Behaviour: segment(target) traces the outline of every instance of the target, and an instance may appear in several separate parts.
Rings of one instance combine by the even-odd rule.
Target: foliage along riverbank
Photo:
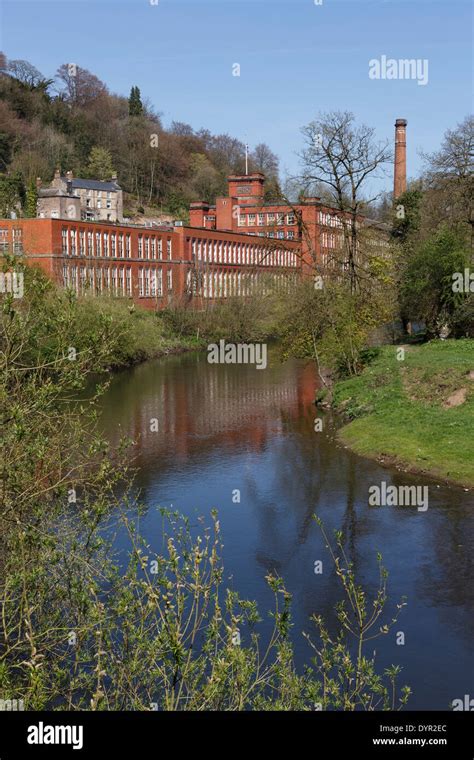
[[[193,336],[177,334],[157,313],[134,307],[125,299],[98,298],[91,296],[86,296],[79,299],[75,305],[74,312],[79,328],[75,337],[80,350],[83,344],[88,345],[105,330],[109,339],[107,357],[104,358],[106,369],[118,370],[155,358],[174,353],[202,348],[202,342]],[[64,298],[60,293],[56,293],[55,298]]]
[[[336,383],[333,398],[333,407],[351,421],[339,431],[339,439],[359,454],[399,466],[409,471],[429,474],[436,478],[474,488],[474,339],[434,341],[420,346],[406,346],[402,354],[399,346],[384,346],[373,362],[358,376]]]
[[[209,343],[223,339],[232,342],[271,341],[277,337],[282,301],[275,295],[264,300],[257,297],[245,299],[233,298],[198,311],[181,305],[171,305],[164,310],[155,312],[136,307],[130,299],[86,294],[79,297],[73,292],[61,289],[47,279],[40,270],[22,266],[16,259],[15,266],[24,272],[27,295],[25,307],[34,311],[34,329],[40,335],[51,326],[51,338],[42,345],[43,359],[54,356],[57,346],[53,337],[58,327],[67,332],[75,356],[89,357],[87,364],[88,371],[117,370],[169,354],[193,350],[205,350]]]

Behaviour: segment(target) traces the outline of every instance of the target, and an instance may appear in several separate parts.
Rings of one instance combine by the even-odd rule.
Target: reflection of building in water
[[[277,374],[270,369],[258,372],[254,366],[210,365],[200,359],[197,365],[189,368],[192,372],[180,372],[181,364],[162,365],[163,371],[153,376],[153,382],[146,380],[141,387],[140,397],[121,410],[127,417],[122,424],[122,431],[137,441],[137,453],[153,448],[154,455],[166,452],[184,458],[193,451],[207,449],[219,444],[229,446],[244,442],[255,450],[262,450],[269,436],[282,431],[286,419],[300,417],[303,409],[313,402],[317,381],[314,367],[291,364]],[[158,432],[153,431],[151,421],[158,420]],[[135,383],[142,368],[138,368],[133,376]]]

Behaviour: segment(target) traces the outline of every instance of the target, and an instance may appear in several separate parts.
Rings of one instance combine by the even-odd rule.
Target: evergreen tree
[[[132,86],[129,98],[129,116],[140,116],[143,112],[143,105],[141,100],[141,96],[140,89],[136,86]]]
[[[434,231],[429,239],[415,243],[412,250],[404,246],[400,264],[399,279],[399,297],[402,317],[403,321],[416,320],[424,322],[429,337],[437,336],[441,327],[446,326],[453,328],[454,316],[465,301],[466,294],[457,292],[453,287],[453,273],[463,273],[468,264],[468,248],[465,238],[445,225],[438,230]]]
[[[31,218],[36,218],[37,212],[37,206],[38,194],[36,184],[34,181],[31,181],[28,187],[26,194],[25,213],[26,217]]]

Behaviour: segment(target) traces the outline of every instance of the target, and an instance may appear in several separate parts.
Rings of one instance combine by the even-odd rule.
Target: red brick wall
[[[263,202],[265,177],[263,174],[257,172],[247,175],[232,175],[228,177],[228,193],[229,197],[235,198],[237,203]]]
[[[191,227],[212,228],[217,230],[251,234],[257,236],[263,233],[267,236],[279,240],[282,233],[286,245],[291,244],[291,240],[300,241],[303,274],[314,275],[315,267],[325,264],[326,257],[340,240],[341,231],[333,222],[341,215],[338,211],[322,204],[319,197],[306,198],[304,202],[293,205],[285,204],[267,204],[264,200],[264,175],[257,172],[247,175],[232,175],[228,177],[228,196],[224,198],[217,198],[215,207],[206,203],[198,202],[191,204],[190,211]],[[288,224],[288,217],[292,213],[296,218],[294,224]],[[258,224],[259,214],[263,214],[264,224]],[[215,216],[215,221],[211,224],[205,217]],[[284,216],[284,224],[278,223],[279,214]],[[244,217],[244,224],[239,224],[239,214]],[[274,222],[268,220],[270,214],[274,214]],[[249,215],[253,215],[253,224],[249,219]]]
[[[95,222],[78,222],[50,219],[27,219],[21,220],[0,220],[0,243],[5,249],[12,250],[14,230],[21,230],[21,246],[27,262],[39,266],[58,284],[101,292],[115,284],[119,292],[145,308],[152,309],[163,308],[171,301],[189,300],[188,273],[196,267],[197,257],[193,255],[193,241],[202,241],[203,250],[216,251],[220,242],[224,251],[229,251],[228,260],[212,260],[212,255],[202,259],[202,264],[235,279],[233,273],[243,270],[254,273],[277,270],[279,274],[284,270],[297,275],[301,267],[297,254],[299,249],[298,244],[287,241],[267,240],[253,235],[188,227],[160,228],[135,227]],[[244,261],[244,251],[256,250],[257,245],[260,252],[250,263]],[[294,253],[292,265],[283,266],[286,251]],[[151,295],[154,284],[159,285],[161,270],[162,294]],[[168,289],[169,272],[172,278],[172,289]],[[129,240],[129,256],[127,248],[127,236]],[[131,283],[131,293],[126,283]]]

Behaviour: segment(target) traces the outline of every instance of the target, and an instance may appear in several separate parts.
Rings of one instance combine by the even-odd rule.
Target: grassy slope
[[[335,388],[334,399],[336,407],[353,420],[340,431],[340,439],[361,455],[392,460],[410,469],[429,473],[436,477],[474,487],[474,380],[469,378],[469,372],[474,370],[474,340],[436,341],[417,347],[407,347],[404,361],[397,361],[395,346],[384,347],[380,355],[359,377],[338,383]],[[466,401],[457,407],[446,409],[444,405],[449,395],[462,388],[467,388]]]

